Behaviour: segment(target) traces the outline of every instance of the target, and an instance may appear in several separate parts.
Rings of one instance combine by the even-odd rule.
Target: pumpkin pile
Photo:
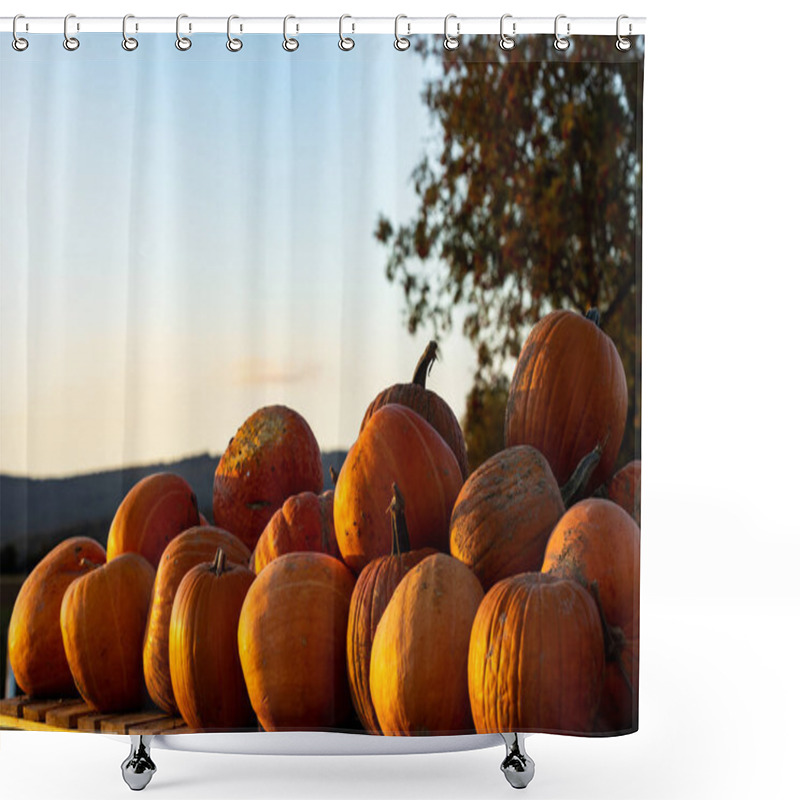
[[[200,515],[192,488],[178,474],[158,473],[142,479],[121,501],[104,547],[85,536],[68,539],[53,549],[29,575],[18,595],[9,627],[9,660],[19,687],[32,697],[79,695],[98,712],[138,710],[148,703],[180,717],[194,730],[362,730],[383,736],[533,731],[610,733],[634,730],[638,723],[639,461],[614,472],[627,414],[626,378],[618,353],[594,314],[555,311],[536,323],[521,352],[510,388],[505,420],[505,448],[469,473],[464,435],[450,406],[425,385],[438,345],[428,344],[409,383],[388,387],[372,400],[331,491],[324,492],[320,448],[310,425],[297,411],[276,404],[259,409],[239,427],[218,463],[213,484],[213,525]]]

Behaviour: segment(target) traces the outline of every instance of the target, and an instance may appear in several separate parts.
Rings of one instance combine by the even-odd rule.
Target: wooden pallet
[[[71,730],[123,734],[152,734],[185,733],[190,731],[182,718],[168,715],[158,709],[121,713],[99,713],[79,698],[41,700],[24,696],[0,700],[0,728],[28,730]]]

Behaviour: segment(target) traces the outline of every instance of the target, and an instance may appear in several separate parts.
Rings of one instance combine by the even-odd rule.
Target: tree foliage
[[[642,42],[625,54],[615,50],[613,37],[576,37],[565,54],[554,50],[551,36],[519,37],[515,50],[501,52],[494,36],[463,38],[457,51],[447,52],[436,39],[425,39],[419,48],[426,59],[440,59],[442,68],[428,82],[422,95],[442,134],[433,151],[424,155],[411,175],[419,204],[412,220],[399,224],[380,216],[375,236],[388,247],[387,278],[403,286],[409,331],[430,325],[435,337],[452,328],[455,308],[463,311],[463,331],[475,346],[477,357],[474,396],[501,384],[510,359],[516,358],[534,322],[554,308],[600,309],[602,328],[614,339],[625,365],[630,394],[630,425],[621,457],[632,457],[638,449],[640,351],[641,115]]]
[[[465,435],[470,473],[491,456],[503,449],[505,411],[508,398],[509,382],[504,375],[489,383],[479,381],[472,387],[466,399],[466,408],[461,423]]]

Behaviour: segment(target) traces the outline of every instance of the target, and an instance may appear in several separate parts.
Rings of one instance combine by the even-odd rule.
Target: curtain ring
[[[19,14],[14,16],[12,24],[12,33],[13,37],[12,42],[12,46],[16,51],[21,52],[27,49],[29,43],[27,39],[18,36],[17,29],[17,21],[26,17],[23,15]]]
[[[500,20],[500,39],[499,44],[500,48],[506,51],[513,49],[516,45],[515,37],[516,33],[516,23],[512,21],[512,34],[509,35],[504,32],[504,23],[506,19],[512,18],[512,14],[504,14]]]
[[[621,35],[621,21],[624,19],[630,19],[625,15],[620,15],[617,19],[616,29],[617,41],[615,46],[619,51],[624,52],[628,51],[631,47],[631,43],[629,39]],[[628,33],[631,34],[632,30],[632,26],[629,22],[628,27]]]
[[[180,30],[180,23],[182,19],[188,18],[188,14],[179,14],[176,19],[176,40],[175,44],[176,48],[182,51],[188,50],[192,45],[192,41],[187,37],[182,36]]]
[[[240,18],[236,15],[232,15],[228,17],[227,26],[227,39],[226,46],[229,51],[233,52],[237,52],[242,49],[243,43],[241,39],[232,37],[231,30],[231,21]]]
[[[71,51],[77,50],[80,45],[79,39],[69,36],[68,31],[68,20],[77,16],[74,14],[67,14],[64,19],[64,39],[63,46],[66,50]]]
[[[289,20],[296,19],[296,17],[292,15],[288,15],[284,17],[283,30],[283,34],[284,40],[282,44],[283,49],[289,52],[293,52],[299,48],[299,43],[298,39],[289,37],[288,34],[288,24]]]
[[[343,32],[343,24],[345,19],[352,19],[351,15],[345,14],[340,17],[339,24],[339,35],[340,39],[338,45],[341,50],[345,51],[349,51],[353,49],[355,45],[354,39],[348,37],[344,37]],[[355,29],[354,24],[351,23],[353,33]]]
[[[399,51],[406,51],[410,46],[410,39],[399,36],[399,23],[400,19],[407,19],[406,15],[402,14],[395,17],[395,38],[394,47]],[[407,24],[409,35],[410,33],[410,24]]]
[[[558,31],[558,24],[560,19],[566,19],[568,15],[560,14],[555,17],[554,32],[555,36],[554,45],[555,49],[559,51],[565,51],[570,45],[568,38],[561,36]],[[570,23],[567,21],[567,36],[570,36]]]
[[[137,39],[129,36],[128,37],[126,28],[128,19],[134,19],[134,15],[130,14],[126,14],[123,18],[122,25],[122,41],[121,45],[126,51],[131,52],[137,49],[139,43]]]
[[[451,36],[448,32],[448,23],[450,19],[457,19],[456,14],[449,14],[445,16],[444,25],[444,36],[443,45],[446,50],[451,51],[457,49],[459,45],[459,41],[458,37],[460,34],[460,22],[456,21],[456,36]]]

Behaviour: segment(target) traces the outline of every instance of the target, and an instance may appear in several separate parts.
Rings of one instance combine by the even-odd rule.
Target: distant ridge
[[[0,550],[13,545],[18,563],[23,566],[37,560],[56,543],[71,536],[80,535],[90,536],[105,545],[109,526],[119,504],[132,486],[147,475],[167,471],[181,475],[192,487],[196,494],[200,510],[208,520],[212,519],[212,496],[214,472],[221,456],[202,454],[174,462],[124,468],[61,478],[38,479],[0,475]],[[332,488],[329,466],[338,471],[346,455],[345,450],[322,453],[325,488]]]

